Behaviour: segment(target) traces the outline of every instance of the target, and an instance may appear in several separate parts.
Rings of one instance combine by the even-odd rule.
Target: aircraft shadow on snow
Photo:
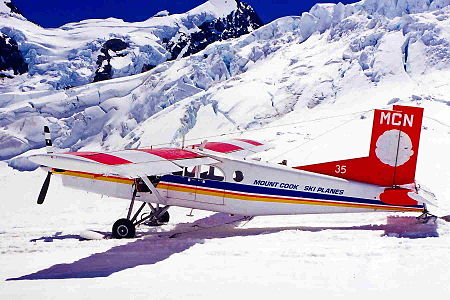
[[[73,278],[83,278],[106,277],[116,272],[142,265],[150,265],[164,260],[176,253],[180,253],[197,244],[201,244],[208,239],[217,239],[240,236],[248,236],[277,233],[282,231],[293,230],[315,232],[326,230],[383,230],[385,236],[405,238],[415,238],[438,237],[437,223],[425,224],[417,223],[416,217],[399,217],[395,216],[387,218],[387,224],[338,227],[307,227],[303,226],[279,227],[249,228],[236,227],[243,223],[241,217],[234,217],[221,213],[217,213],[211,216],[198,220],[192,223],[180,223],[172,230],[168,232],[158,232],[146,233],[144,237],[124,245],[114,247],[103,253],[97,253],[69,264],[57,264],[37,272],[16,278],[10,278],[6,280],[64,279]],[[77,238],[81,237],[71,235],[63,236],[57,233],[54,237],[43,237],[35,240],[52,241],[52,239]]]

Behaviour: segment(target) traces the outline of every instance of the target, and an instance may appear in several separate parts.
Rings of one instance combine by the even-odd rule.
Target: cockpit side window
[[[196,167],[185,167],[184,169],[179,171],[173,172],[172,171],[172,175],[178,176],[191,177],[195,177]]]
[[[194,166],[196,167],[185,167],[183,172],[183,176],[188,177],[196,177],[196,174],[198,166]]]
[[[223,181],[225,178],[223,171],[218,168],[218,167],[207,165],[201,165],[200,168],[199,177],[203,179],[214,180],[219,181]]]

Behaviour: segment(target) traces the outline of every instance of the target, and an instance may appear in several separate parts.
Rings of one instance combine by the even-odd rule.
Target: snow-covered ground
[[[450,215],[450,84],[450,1],[402,1],[366,0],[353,5],[318,5],[303,15],[281,18],[245,36],[211,45],[196,55],[161,64],[149,72],[60,91],[14,92],[0,94],[0,158],[19,169],[32,168],[27,162],[16,157],[44,151],[41,128],[44,123],[50,123],[56,146],[72,150],[105,150],[169,143],[178,144],[184,134],[188,143],[234,137],[250,138],[271,143],[276,147],[259,155],[263,160],[275,163],[287,158],[289,166],[365,156],[369,148],[373,108],[389,108],[392,104],[420,106],[425,108],[416,180],[436,195],[439,207],[429,209],[439,216]],[[9,167],[6,162],[0,162],[0,299],[37,296],[48,299],[73,298],[113,297],[169,299],[230,298],[272,298],[285,297],[390,299],[396,297],[417,299],[427,297],[450,298],[450,223],[439,220],[434,224],[416,224],[415,215],[390,213],[264,217],[257,217],[247,223],[236,217],[198,211],[191,218],[187,209],[171,208],[171,223],[158,228],[138,228],[140,237],[130,240],[80,240],[80,234],[88,229],[109,232],[112,222],[126,215],[128,202],[63,188],[54,175],[44,206],[34,203],[45,176],[44,171],[20,172]]]
[[[320,299],[333,298],[352,298],[406,297],[414,299],[432,296],[447,299],[450,295],[450,263],[448,256],[450,237],[450,223],[439,220],[434,224],[418,224],[414,214],[385,213],[256,217],[249,222],[239,221],[241,217],[197,211],[190,217],[188,208],[171,208],[171,223],[158,228],[142,227],[138,229],[140,237],[132,240],[82,240],[80,235],[88,229],[109,232],[113,221],[126,215],[128,202],[78,191],[64,189],[56,176],[52,180],[46,201],[41,207],[34,202],[46,173],[40,170],[30,172],[19,172],[2,163],[0,167],[0,193],[2,200],[0,207],[0,297],[5,298],[21,298],[37,295],[50,299],[59,299],[62,291],[68,299],[90,299],[94,297],[151,297],[155,299],[195,299],[211,297],[218,299],[253,297],[268,299],[276,297],[294,297],[301,293]],[[273,139],[280,142],[275,148],[261,155],[263,159],[286,158],[294,165],[304,160],[324,159],[328,160],[344,156],[354,157],[368,150],[371,121],[370,116],[363,119],[360,113],[318,121],[301,123],[294,126],[281,126],[247,133],[244,137]],[[439,216],[450,215],[448,154],[450,150],[449,128],[430,118],[425,118],[420,152],[417,179],[436,194],[440,207],[430,209]],[[425,111],[436,116],[443,108],[443,104],[425,103]],[[321,135],[331,128],[337,128],[328,134]]]
[[[40,207],[34,203],[44,175],[42,171],[20,173],[1,164],[0,191],[2,198],[0,209],[0,298],[5,299],[19,299],[31,297],[60,300],[62,293],[66,299],[91,299],[95,297],[130,298],[151,297],[155,299],[253,298],[296,297],[303,295],[320,299],[331,298],[362,298],[367,299],[401,297],[416,299],[433,296],[443,300],[450,296],[450,263],[448,256],[450,237],[450,224],[438,219],[436,224],[416,224],[415,216],[408,214],[383,213],[365,214],[258,217],[247,223],[238,221],[227,225],[220,225],[240,218],[194,210],[194,217],[187,216],[189,210],[175,207],[171,211],[172,222],[159,228],[139,228],[140,237],[132,240],[80,240],[80,233],[88,229],[107,231],[114,220],[125,215],[128,203],[78,191],[65,190],[57,179],[52,182],[45,204]],[[181,233],[170,238],[173,233]]]

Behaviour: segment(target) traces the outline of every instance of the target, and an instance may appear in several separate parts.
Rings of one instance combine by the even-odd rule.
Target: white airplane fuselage
[[[385,187],[294,169],[288,166],[267,164],[250,160],[242,160],[226,157],[216,157],[221,162],[211,165],[223,172],[223,180],[203,178],[199,177],[199,172],[193,177],[174,175],[162,175],[156,186],[161,198],[150,192],[137,192],[136,200],[145,202],[250,216],[308,214],[372,212],[377,211],[422,211],[423,205],[392,205],[381,202],[379,195],[384,191]],[[131,199],[134,190],[133,179],[107,176],[78,172],[53,170],[55,174],[61,174],[65,186],[118,198]]]

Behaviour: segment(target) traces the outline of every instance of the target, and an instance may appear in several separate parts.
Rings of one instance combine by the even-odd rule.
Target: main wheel
[[[159,219],[158,221],[161,223],[168,223],[170,219],[170,215],[168,211],[166,211]]]
[[[133,223],[130,220],[126,219],[118,219],[114,224],[112,228],[112,235],[113,237],[118,239],[127,238],[131,238],[135,237],[135,227]]]

